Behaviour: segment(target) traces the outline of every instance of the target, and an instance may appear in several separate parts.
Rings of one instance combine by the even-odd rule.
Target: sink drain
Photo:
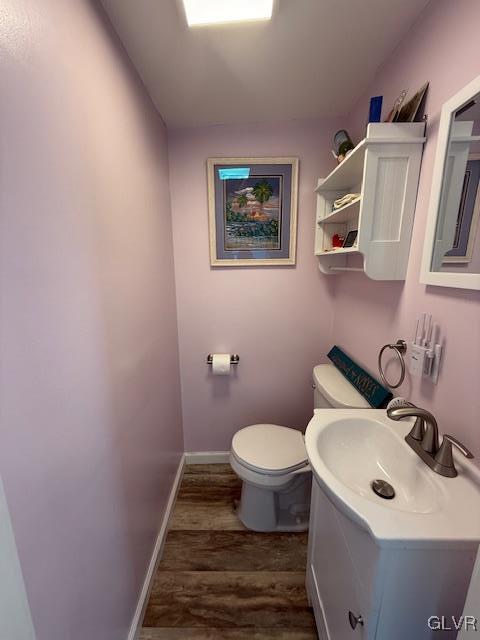
[[[393,487],[387,481],[380,479],[376,479],[371,482],[371,487],[375,494],[384,499],[389,500],[393,499],[395,496],[395,491]]]

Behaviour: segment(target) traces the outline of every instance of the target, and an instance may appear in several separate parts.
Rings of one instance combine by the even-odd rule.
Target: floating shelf
[[[315,255],[320,256],[330,256],[350,254],[355,253],[359,253],[358,246],[354,245],[355,246],[343,248],[341,247],[337,249],[333,250],[332,249],[320,252]]]
[[[355,184],[361,182],[362,178],[365,153],[367,147],[366,138],[355,147],[345,160],[336,167],[316,188],[317,193],[334,190],[347,192],[350,187]]]
[[[368,125],[366,138],[324,179],[320,179],[315,190],[317,195],[317,208],[315,230],[315,254],[318,258],[320,271],[327,274],[344,271],[364,271],[369,278],[380,280],[404,280],[406,275],[423,146],[424,142],[425,122],[415,123],[373,123]],[[345,235],[352,230],[358,230],[357,246],[331,251],[333,235]],[[339,209],[333,211],[333,202],[348,193],[361,193],[358,199]],[[358,266],[359,260],[349,264],[349,257],[356,254],[362,257],[363,267]]]
[[[342,223],[346,222],[356,214],[358,214],[360,208],[360,204],[361,198],[357,198],[357,199],[342,207],[334,210],[329,214],[322,218],[318,220],[318,224],[335,223]]]

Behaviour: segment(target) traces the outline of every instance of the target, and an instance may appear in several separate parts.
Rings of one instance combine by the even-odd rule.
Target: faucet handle
[[[451,477],[455,477],[457,474],[454,463],[452,445],[454,445],[465,457],[470,459],[474,458],[473,454],[458,440],[451,435],[445,434],[443,437],[442,443],[435,457],[435,461],[437,464],[450,470]]]
[[[447,434],[443,436],[443,439],[449,441],[451,444],[456,446],[466,458],[473,459],[474,455],[468,450],[466,446],[457,439],[454,437],[448,434]]]

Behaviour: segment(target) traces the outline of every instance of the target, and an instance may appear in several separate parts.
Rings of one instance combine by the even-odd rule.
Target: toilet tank
[[[372,408],[367,401],[346,379],[333,364],[321,364],[314,367],[313,372],[314,404],[314,408]]]

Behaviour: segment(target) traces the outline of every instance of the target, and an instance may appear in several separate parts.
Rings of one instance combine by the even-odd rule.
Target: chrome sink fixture
[[[407,443],[432,470],[443,476],[452,478],[458,475],[454,462],[452,444],[467,458],[472,459],[473,455],[462,443],[452,436],[444,434],[441,446],[439,446],[438,426],[434,417],[431,413],[424,409],[412,406],[387,409],[387,414],[390,419],[397,421],[411,417],[416,417],[414,426],[405,438]]]
[[[307,573],[307,591],[314,610],[319,636],[337,640],[350,640],[357,636],[367,640],[404,640],[408,638],[435,639],[439,632],[429,629],[426,622],[433,611],[445,611],[457,617],[461,616],[480,540],[480,469],[468,458],[472,455],[465,448],[462,454],[451,449],[454,439],[446,435],[439,447],[437,426],[433,415],[412,406],[396,410],[391,421],[384,410],[364,409],[317,409],[306,430],[305,443],[313,478]],[[457,632],[445,630],[441,633],[446,640],[454,640]],[[451,480],[456,466],[457,478]]]

